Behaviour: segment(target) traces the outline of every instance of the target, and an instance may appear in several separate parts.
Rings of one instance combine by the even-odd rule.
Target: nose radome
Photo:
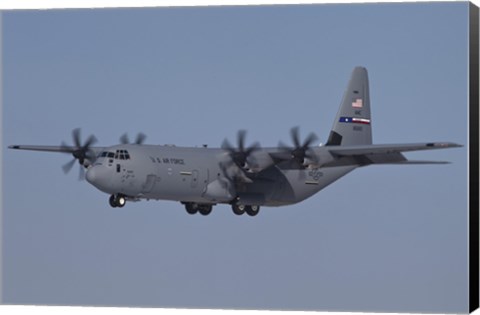
[[[96,168],[98,167],[93,166],[88,169],[86,175],[86,179],[89,183],[93,184],[95,181],[97,176],[96,175],[97,171]]]
[[[95,165],[88,168],[85,178],[89,183],[98,189],[104,192],[111,193],[110,176],[109,170],[105,166],[99,165]]]

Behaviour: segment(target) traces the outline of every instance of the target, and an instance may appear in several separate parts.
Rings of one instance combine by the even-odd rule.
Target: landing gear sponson
[[[197,213],[197,212],[205,216],[211,213],[213,206],[212,204],[200,204],[189,202],[182,202],[184,205],[187,212],[192,215]],[[241,215],[245,213],[250,216],[256,216],[259,212],[261,206],[255,205],[249,205],[233,204],[232,207],[233,212],[237,215]]]

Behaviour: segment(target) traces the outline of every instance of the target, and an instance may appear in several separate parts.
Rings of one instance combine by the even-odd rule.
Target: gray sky
[[[467,3],[423,4],[389,4],[97,10],[74,10],[5,12],[3,16],[3,133],[3,302],[22,304],[113,305],[141,306],[369,311],[467,312],[467,148],[408,154],[410,158],[452,161],[451,165],[419,166],[374,166],[357,170],[299,205],[263,209],[258,217],[235,216],[228,206],[217,206],[209,217],[187,215],[181,204],[166,201],[131,203],[119,210],[108,207],[107,196],[85,182],[78,182],[76,168],[66,177],[60,168],[71,157],[60,154],[8,151],[4,148],[11,144],[59,144],[63,139],[71,144],[71,129],[81,126],[84,137],[93,132],[103,145],[116,144],[121,133],[146,132],[150,144],[202,145],[219,146],[225,137],[233,140],[238,129],[248,129],[248,139],[269,147],[289,140],[288,129],[299,124],[303,135],[314,130],[325,143],[351,71],[357,64],[369,68],[374,143],[445,141],[467,144]]]

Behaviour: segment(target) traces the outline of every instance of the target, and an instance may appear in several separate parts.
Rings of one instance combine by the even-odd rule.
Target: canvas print
[[[449,3],[345,4],[306,5],[2,11],[3,139],[3,254],[3,304],[341,311],[467,313],[469,309],[468,169],[469,2]]]

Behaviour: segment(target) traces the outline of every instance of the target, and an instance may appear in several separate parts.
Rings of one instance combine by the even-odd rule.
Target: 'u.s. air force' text
[[[161,161],[161,163],[167,164],[184,165],[185,165],[184,159],[176,158],[162,158]]]
[[[150,156],[151,161],[154,163],[170,164],[177,165],[184,165],[186,164],[184,160],[185,159],[177,158],[168,158],[152,157]]]

